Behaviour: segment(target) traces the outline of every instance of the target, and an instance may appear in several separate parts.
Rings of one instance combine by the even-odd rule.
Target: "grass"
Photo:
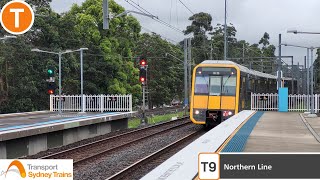
[[[172,117],[183,117],[184,113],[185,112],[177,112],[177,113],[161,115],[159,115],[152,117],[148,117],[148,124],[153,124],[161,122],[168,121],[172,119]],[[141,119],[139,118],[134,118],[130,120],[129,120],[128,124],[128,128],[136,128],[140,125],[141,121]]]

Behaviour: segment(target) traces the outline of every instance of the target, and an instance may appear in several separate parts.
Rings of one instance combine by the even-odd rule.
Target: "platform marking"
[[[302,121],[308,129],[312,134],[317,141],[320,142],[320,138],[319,134],[315,132],[315,131],[312,127],[306,120],[301,113],[300,116]]]
[[[240,124],[241,125],[237,127],[234,131],[228,138],[219,148],[216,152],[220,153],[230,141],[242,127],[242,126],[248,122],[251,118],[251,117],[257,113],[258,112],[254,112],[253,114],[248,117],[245,121]]]
[[[230,141],[242,127],[245,124],[251,119],[251,117],[257,113],[257,111],[255,112],[248,117],[247,116],[246,120],[241,123],[234,131],[225,141],[217,150],[216,153],[220,153]],[[194,176],[193,180],[200,180],[199,177],[198,173]]]
[[[264,113],[265,112],[258,111],[260,112],[256,112],[236,133],[232,138],[226,145],[222,150],[221,152],[242,152],[250,135],[256,124]]]
[[[38,126],[42,125],[46,125],[51,124],[64,122],[69,121],[76,120],[80,120],[88,118],[100,117],[104,117],[104,115],[109,115],[123,113],[121,112],[114,112],[110,113],[105,113],[97,115],[89,116],[82,116],[74,118],[68,118],[64,119],[54,120],[43,122],[31,124],[25,124],[16,126],[12,126],[4,128],[0,128],[0,132],[2,132],[10,130],[20,129],[25,128]]]

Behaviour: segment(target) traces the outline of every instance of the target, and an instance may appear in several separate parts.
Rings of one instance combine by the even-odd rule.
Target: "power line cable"
[[[143,13],[146,13],[152,16],[155,16],[156,17],[156,16],[138,4],[131,0],[125,0],[126,2],[138,10]],[[184,32],[178,28],[164,21],[157,17],[157,18],[152,18],[154,20],[174,30],[184,35]]]
[[[190,13],[194,15],[195,13],[191,10],[189,9],[191,8],[189,8],[180,0],[179,1]]]
[[[173,0],[171,0],[170,13],[170,18],[169,23],[171,23],[172,15],[172,6]]]
[[[173,43],[177,43],[177,44],[180,42],[171,39],[162,35],[158,34],[160,37],[166,40],[173,42]],[[155,32],[145,27],[142,26],[140,27],[146,31],[150,32],[151,33],[155,33]]]
[[[177,26],[179,26],[179,22],[178,24],[179,21],[178,14],[178,0],[176,0],[176,18]]]

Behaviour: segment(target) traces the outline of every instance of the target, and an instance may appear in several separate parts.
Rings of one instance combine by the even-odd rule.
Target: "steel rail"
[[[174,142],[159,150],[149,155],[144,158],[137,161],[133,164],[122,170],[112,176],[109,177],[105,180],[109,180],[120,179],[131,172],[131,171],[140,166],[150,161],[154,158],[158,156],[160,156],[165,153],[169,150],[175,147],[184,142],[198,133],[202,131],[195,131]]]
[[[153,129],[158,128],[165,125],[177,122],[178,121],[184,120],[190,117],[183,117],[176,120],[169,121],[161,123],[155,125],[142,128],[138,129],[128,132],[105,138],[100,140],[88,143],[75,147],[61,151],[51,154],[40,157],[39,159],[54,159],[54,157],[63,155],[64,154],[69,153],[73,151],[76,151],[82,148],[87,147],[100,143],[107,141],[109,141],[113,139],[125,136],[136,133],[141,132],[142,132],[145,130]]]

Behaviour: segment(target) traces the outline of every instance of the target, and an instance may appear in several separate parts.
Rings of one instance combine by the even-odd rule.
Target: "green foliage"
[[[211,26],[212,18],[210,14],[201,12],[202,13],[199,13],[195,14],[188,19],[192,21],[190,26],[187,26],[186,30],[184,31],[186,35],[191,34],[193,34],[192,43],[193,51],[193,55],[196,65],[206,59],[209,59],[207,54],[210,46],[209,45],[207,37],[207,33],[212,31],[213,27]]]
[[[178,97],[178,99],[182,99],[183,92],[180,91],[183,89],[183,63],[176,59],[170,56],[165,57],[166,53],[173,55],[177,58],[183,60],[183,53],[180,47],[172,44],[162,39],[159,35],[155,34],[142,34],[138,42],[135,50],[137,57],[142,55],[146,56],[149,65],[148,69],[147,80],[149,93],[148,95],[149,103],[149,107],[158,106],[165,104],[170,104],[172,100],[176,97]],[[138,66],[138,60],[137,63]]]
[[[83,47],[89,48],[89,52],[85,52],[84,59],[84,92],[87,94],[133,94],[134,102],[141,97],[141,88],[138,81],[138,76],[133,76],[139,72],[134,66],[132,55],[132,50],[139,35],[141,28],[137,20],[131,16],[126,16],[113,19],[110,23],[110,31],[103,30],[102,8],[102,0],[87,0],[80,6],[74,4],[70,11],[60,15],[51,10],[49,4],[51,0],[45,1],[29,2],[36,7],[36,14],[41,14],[46,16],[36,16],[35,22],[30,32],[16,39],[7,41],[0,46],[0,113],[39,110],[48,109],[49,101],[49,97],[46,93],[46,70],[48,66],[52,66],[58,69],[58,56],[56,55],[35,53],[30,51],[33,47],[56,52],[67,49],[75,49]],[[80,71],[79,53],[62,55],[62,81],[63,93],[68,94],[76,94],[80,92]],[[113,1],[109,1],[110,11],[116,14],[123,12],[124,8],[120,6]],[[1,29],[0,33],[2,36],[6,33]],[[54,74],[58,76],[58,72]]]
[[[192,57],[195,64],[201,63],[203,61],[209,59],[213,59],[220,60],[224,59],[224,32],[225,28],[224,25],[218,24],[213,28],[211,24],[212,18],[210,14],[205,13],[201,12],[190,17],[191,25],[186,27],[185,34],[193,34],[192,43]],[[270,44],[269,40],[270,38],[269,34],[266,31],[261,39],[260,38],[259,44],[251,44],[243,40],[238,40],[236,37],[237,30],[231,23],[226,27],[227,33],[227,58],[238,63],[243,64],[249,67],[249,64],[252,64],[252,67],[257,70],[262,71],[269,73],[275,73],[272,67],[273,63],[273,58],[267,59],[264,65],[258,64],[257,65],[256,61],[261,59],[256,58],[248,59],[245,57],[274,57],[275,46]],[[262,67],[266,65],[266,68]],[[207,36],[209,33],[210,37]]]
[[[176,113],[163,115],[159,115],[152,117],[148,117],[148,124],[154,124],[162,122],[171,120],[173,116],[174,117],[182,117],[184,116],[184,112],[178,112]],[[130,119],[128,123],[128,127],[131,128],[137,128],[141,123],[141,119],[137,118],[133,118],[135,119]]]
[[[158,106],[165,104],[170,104],[173,99],[182,99],[183,79],[183,63],[176,59],[183,59],[183,51],[181,45],[175,45],[164,40],[158,34],[140,34],[141,27],[138,21],[131,15],[114,18],[110,22],[110,30],[103,30],[102,0],[87,0],[80,6],[75,4],[68,12],[61,14],[54,12],[50,7],[51,0],[38,0],[34,1],[26,1],[32,4],[37,14],[42,16],[36,16],[34,25],[29,32],[14,39],[6,40],[5,43],[1,42],[0,51],[0,113],[42,110],[49,108],[49,96],[46,91],[47,66],[55,67],[55,76],[58,81],[58,56],[56,55],[31,52],[32,47],[57,52],[69,49],[88,48],[84,55],[84,94],[132,94],[134,105],[140,105],[141,95],[141,85],[138,79],[139,72],[137,58],[144,54],[148,60],[148,99],[149,107]],[[193,59],[196,64],[210,58],[211,54],[213,59],[223,59],[224,26],[218,24],[213,28],[211,15],[207,13],[199,13],[190,17],[191,25],[186,28],[185,33],[193,35],[192,44],[192,53]],[[258,44],[251,44],[243,40],[236,40],[236,28],[231,24],[227,27],[228,35],[228,58],[241,58],[243,54],[242,49],[244,45],[246,57],[263,56],[274,56],[275,47],[269,43],[269,36],[266,32]],[[62,88],[64,94],[80,94],[80,71],[79,52],[62,55]],[[109,0],[109,10],[114,14],[119,14],[125,10],[113,0]],[[0,28],[0,36],[4,36],[6,32]],[[4,5],[8,0],[0,1],[0,6]],[[166,53],[173,54],[176,58],[169,56],[165,57]],[[253,60],[248,60],[245,64]]]
[[[87,0],[80,6],[75,4],[69,11],[63,14],[58,14],[52,11],[49,5],[52,0],[29,1],[35,8],[36,13],[43,16],[36,16],[34,25],[29,32],[13,40],[8,40],[0,46],[0,113],[42,110],[49,108],[49,96],[46,92],[47,67],[51,66],[55,68],[55,75],[58,82],[58,55],[31,52],[32,47],[57,52],[69,49],[77,49],[86,46],[89,50],[84,52],[84,94],[132,94],[135,106],[141,99],[141,86],[138,79],[139,70],[135,58],[145,53],[150,57],[161,57],[163,58],[149,58],[149,102],[150,106],[157,105],[169,104],[173,98],[182,96],[182,83],[183,75],[181,70],[169,68],[174,67],[182,67],[181,63],[163,56],[168,52],[183,60],[181,48],[161,39],[158,35],[140,34],[141,27],[138,21],[132,15],[115,18],[110,21],[110,30],[103,30],[102,0]],[[71,53],[62,55],[62,93],[67,94],[80,94],[80,70],[79,53]],[[116,15],[126,10],[114,1],[109,0],[109,10]],[[0,36],[6,34],[4,30],[0,30]],[[1,5],[8,1],[1,1]]]

